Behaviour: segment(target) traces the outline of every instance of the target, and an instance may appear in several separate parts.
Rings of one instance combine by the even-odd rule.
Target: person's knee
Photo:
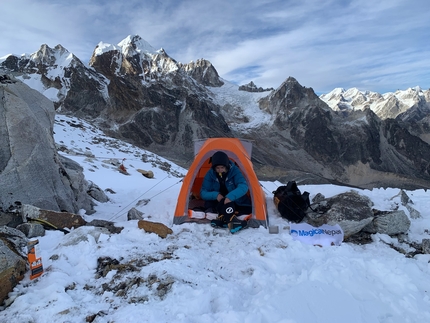
[[[218,208],[220,216],[221,214],[225,216],[230,217],[235,214],[236,207],[234,202],[231,202],[224,204],[224,201],[223,201],[219,203],[219,207]]]

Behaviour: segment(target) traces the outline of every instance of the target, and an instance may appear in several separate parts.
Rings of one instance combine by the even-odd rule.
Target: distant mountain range
[[[423,90],[417,86],[418,87],[409,88],[405,90],[400,90],[383,94],[370,91],[361,91],[356,88],[352,88],[347,90],[341,88],[337,88],[326,94],[320,95],[320,98],[330,106],[334,111],[359,110],[370,109],[378,115],[381,119],[394,118],[407,111],[412,108],[422,107],[420,108],[428,109],[430,104],[430,90]]]
[[[192,161],[194,140],[212,137],[236,137],[254,141],[252,161],[260,178],[285,181],[294,179],[303,183],[339,183],[363,187],[392,186],[414,188],[430,186],[430,147],[429,92],[416,88],[386,94],[337,89],[318,97],[311,88],[303,87],[291,76],[276,89],[262,89],[253,83],[239,86],[220,78],[215,68],[209,61],[202,59],[184,65],[170,57],[163,49],[155,50],[138,35],[131,35],[116,45],[100,42],[95,48],[88,66],[59,44],[53,48],[43,44],[34,54],[19,56],[9,55],[0,59],[0,73],[11,75],[37,90],[53,101],[58,113],[69,114],[86,120],[99,127],[108,134],[152,151],[186,168]]]

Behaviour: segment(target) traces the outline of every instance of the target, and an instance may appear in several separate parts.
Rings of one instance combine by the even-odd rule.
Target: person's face
[[[225,173],[227,170],[225,166],[221,165],[217,165],[215,168],[215,171],[218,173]]]

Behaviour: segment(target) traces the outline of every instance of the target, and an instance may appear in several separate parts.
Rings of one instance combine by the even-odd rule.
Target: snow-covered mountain
[[[382,94],[370,91],[361,91],[356,88],[351,88],[346,90],[342,88],[337,88],[326,94],[320,95],[320,98],[330,106],[334,111],[359,110],[369,109],[376,113],[381,119],[394,118],[414,107],[426,107],[429,113],[430,111],[430,90],[423,90],[418,86],[404,90],[399,90]]]
[[[88,67],[59,45],[52,50],[44,44],[36,53],[19,57],[11,55],[0,59],[0,70],[21,80],[53,100],[58,113],[73,115],[95,123],[110,135],[154,152],[184,167],[188,166],[193,157],[193,140],[211,137],[236,137],[254,141],[253,161],[258,175],[266,179],[305,179],[315,183],[341,183],[363,187],[402,185],[409,187],[429,187],[430,172],[425,161],[430,159],[430,136],[427,105],[415,105],[409,109],[395,97],[374,108],[379,113],[406,111],[398,116],[401,120],[379,118],[371,109],[348,109],[349,113],[332,109],[316,95],[312,89],[303,86],[291,76],[275,90],[256,92],[257,85],[251,86],[251,92],[241,91],[238,86],[220,78],[214,66],[204,58],[185,65],[176,61],[162,49],[156,50],[136,34],[115,45],[100,42],[94,50]],[[351,100],[351,107],[364,107],[366,102],[379,100],[383,95],[350,90],[347,95],[339,90],[331,96]]]

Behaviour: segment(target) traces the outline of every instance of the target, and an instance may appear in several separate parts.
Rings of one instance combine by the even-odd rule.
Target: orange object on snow
[[[220,151],[225,152],[232,161],[236,163],[248,183],[250,196],[252,203],[252,218],[256,220],[259,224],[267,228],[268,224],[267,212],[265,194],[254,171],[251,159],[252,145],[249,141],[240,140],[236,138],[213,138],[205,140],[196,141],[194,148],[195,158],[183,180],[182,186],[180,190],[174,215],[173,224],[180,224],[191,221],[188,212],[190,199],[196,200],[200,200],[200,191],[204,176],[211,167],[210,159],[215,152]]]
[[[27,246],[28,252],[28,259],[30,266],[30,279],[32,280],[42,275],[43,271],[42,259],[41,257],[37,258],[36,256],[35,247],[39,242],[38,240],[36,240],[28,242]]]
[[[124,174],[129,175],[129,173],[128,173],[126,168],[123,163],[126,159],[125,157],[122,161],[121,165],[119,167],[119,171]]]

